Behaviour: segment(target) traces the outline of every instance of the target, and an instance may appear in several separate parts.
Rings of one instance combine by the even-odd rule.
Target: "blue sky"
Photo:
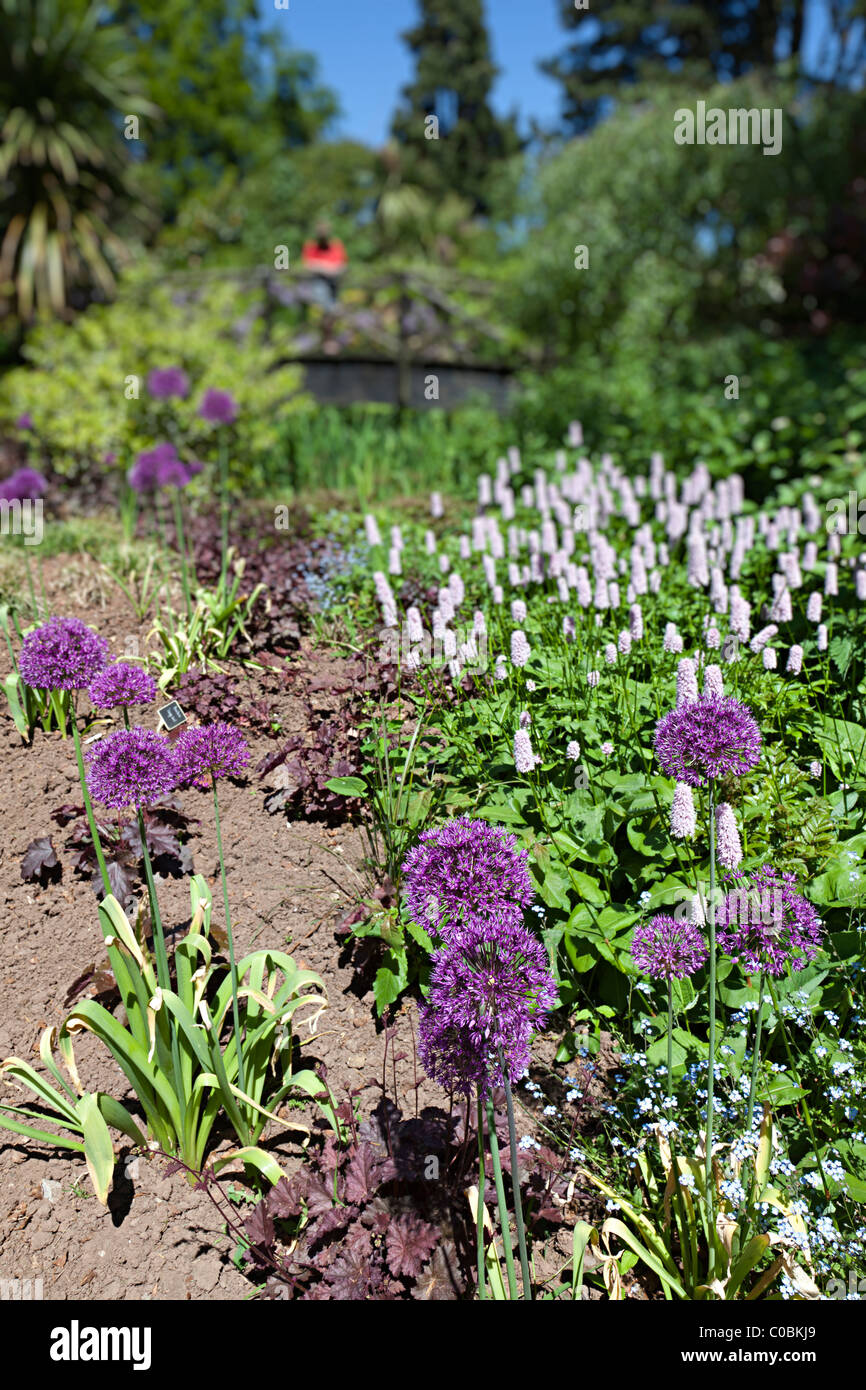
[[[338,95],[345,113],[337,132],[378,146],[385,141],[401,87],[411,79],[411,55],[399,35],[417,21],[416,0],[288,0],[289,10],[275,10],[273,26],[286,34],[293,46],[313,52],[319,60],[321,77]],[[524,128],[531,116],[548,125],[556,122],[561,92],[557,84],[537,71],[537,60],[559,53],[569,40],[559,22],[557,0],[485,0],[494,58],[502,72],[493,93],[494,106],[503,113],[516,106]],[[261,13],[268,24],[268,0],[262,0]]]

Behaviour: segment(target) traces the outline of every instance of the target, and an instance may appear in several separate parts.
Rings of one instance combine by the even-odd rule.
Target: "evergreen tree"
[[[406,176],[430,192],[456,194],[481,213],[488,209],[490,165],[515,153],[521,146],[514,117],[498,118],[490,104],[490,93],[498,71],[492,60],[482,0],[420,0],[420,23],[402,35],[415,57],[415,79],[403,89],[401,103],[391,129],[403,151]]]
[[[679,80],[693,87],[756,72],[768,73],[787,59],[795,74],[800,70],[806,0],[717,0],[713,3],[695,3],[691,0],[613,0],[578,9],[572,0],[559,0],[564,26],[575,31],[575,40],[562,55],[541,64],[541,70],[561,81],[564,87],[564,122],[573,132],[588,129],[627,93],[638,98],[642,85],[654,79]],[[852,57],[849,44],[831,76],[842,81]],[[843,0],[837,8],[852,12],[864,9],[861,0]]]
[[[246,174],[285,149],[310,142],[338,111],[335,96],[318,83],[316,59],[288,49],[278,34],[261,29],[258,0],[157,0],[119,0],[109,8],[129,33],[135,65],[149,98],[160,108],[160,119],[143,123],[142,144],[147,156],[142,167],[166,216],[171,217],[188,193],[216,184],[227,168]]]

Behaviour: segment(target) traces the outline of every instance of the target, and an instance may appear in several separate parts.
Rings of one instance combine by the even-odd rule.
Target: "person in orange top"
[[[338,238],[333,238],[328,223],[320,223],[316,229],[315,239],[303,243],[301,259],[302,267],[309,272],[316,294],[316,301],[324,307],[331,307],[336,303],[338,280],[347,267],[348,259],[343,243]]]

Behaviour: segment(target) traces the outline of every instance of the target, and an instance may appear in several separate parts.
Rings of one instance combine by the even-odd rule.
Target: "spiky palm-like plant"
[[[106,21],[103,6],[90,0],[0,0],[0,26],[5,34],[0,50],[0,309],[27,321],[39,307],[61,315],[67,313],[73,289],[112,291],[116,269],[127,252],[112,224],[130,201],[130,153],[124,134],[124,118],[156,116],[157,110],[139,93],[122,27]]]

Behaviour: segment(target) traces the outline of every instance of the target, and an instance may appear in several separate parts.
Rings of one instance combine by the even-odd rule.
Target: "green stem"
[[[220,866],[226,929],[228,942],[232,985],[232,1000],[233,1022],[237,1061],[239,1090],[245,1092],[244,1064],[240,1024],[238,994],[239,984],[235,955],[228,893],[223,851],[216,779],[213,777],[213,788],[218,854]]]
[[[512,1185],[519,1254],[523,1284],[523,1299],[532,1302],[532,1291],[520,1187],[519,1170],[519,1160],[512,1094],[509,1080],[505,1071],[502,1055],[500,1050],[500,1065],[503,1074],[509,1133]]]
[[[137,806],[136,810],[146,882],[151,911],[157,977],[160,988],[164,990],[171,990],[171,980],[163,927],[157,898],[155,880],[146,839],[146,833],[142,808]]]
[[[706,1146],[705,1163],[709,1245],[709,1277],[713,1278],[715,1261],[715,1227],[713,1193],[712,1137],[713,1130],[714,1078],[716,1030],[716,915],[715,892],[716,852],[715,817],[715,781],[709,778],[709,829],[710,851],[709,926],[709,1017]]]
[[[221,524],[221,563],[220,588],[224,588],[227,570],[228,536],[228,466],[227,448],[225,440],[222,436],[219,441],[220,506]]]
[[[171,978],[163,927],[157,896],[155,880],[146,839],[146,832],[142,807],[137,807],[136,812],[152,920],[154,949],[158,983],[162,992],[171,991]],[[180,1058],[177,1028],[172,1017],[170,1024],[172,1059],[174,1074],[174,1085],[179,1087],[181,1075]]]
[[[477,1117],[479,1170],[476,1227],[477,1255],[477,1284],[479,1301],[486,1301],[486,1274],[484,1236],[484,1213],[485,1167],[483,1135],[483,1113],[480,1092],[477,1097]]]
[[[188,621],[192,615],[192,602],[188,575],[186,546],[182,518],[182,511],[180,502],[179,489],[172,488],[172,497],[177,544],[180,555],[182,583],[187,616]]]
[[[763,1017],[763,1003],[764,975],[761,971],[758,984],[759,996],[751,1074],[749,1100],[747,1115],[747,1125],[750,1130],[753,1126],[753,1119],[760,1055],[760,1047]]]
[[[499,1151],[498,1138],[496,1131],[493,1101],[488,1097],[486,1105],[489,1141],[493,1168],[508,1281],[510,1299],[515,1302],[518,1296],[509,1224],[509,1215],[506,1203]]]
[[[672,1088],[673,1051],[672,1042],[673,1016],[673,999],[672,978],[668,976],[667,985],[668,1019],[667,1042],[667,1091],[668,1101],[672,1100]],[[668,1118],[670,1119],[672,1111],[672,1106],[668,1106]]]
[[[36,621],[41,622],[41,616],[39,604],[36,595],[33,579],[28,547],[25,545],[24,550],[27,579],[30,595]]]
[[[79,776],[88,824],[96,855],[98,865],[106,896],[112,895],[112,889],[98,831],[93,813],[92,804],[87,785],[81,743],[74,710],[70,710],[70,716]]]

